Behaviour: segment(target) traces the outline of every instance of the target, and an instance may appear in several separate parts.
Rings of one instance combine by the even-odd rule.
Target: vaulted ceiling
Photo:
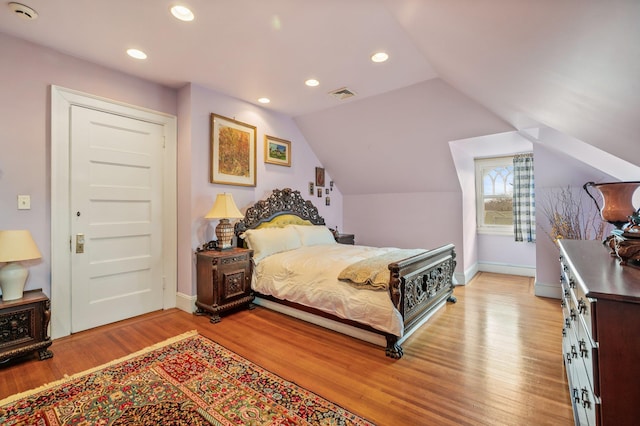
[[[637,0],[347,0],[183,0],[197,16],[192,23],[177,21],[168,11],[175,1],[155,0],[23,0],[39,14],[32,22],[16,17],[8,8],[0,12],[0,31],[109,67],[175,88],[191,82],[255,104],[260,96],[272,99],[265,108],[293,116],[321,161],[334,168],[333,177],[347,174],[362,153],[375,149],[377,157],[400,160],[360,167],[352,187],[340,187],[348,193],[396,191],[401,183],[406,190],[451,190],[434,184],[405,185],[429,180],[430,174],[406,176],[406,170],[424,171],[424,157],[445,155],[443,145],[451,140],[543,124],[640,165],[636,141],[640,128],[640,4]],[[330,90],[347,87],[358,95],[341,101],[327,94]],[[132,47],[144,50],[149,56],[144,62],[129,58],[124,51]],[[386,63],[372,63],[369,56],[382,49],[391,56]],[[303,84],[307,78],[318,78],[320,85],[311,89]],[[380,169],[386,167],[400,177],[381,177]],[[450,174],[452,165],[437,165],[440,174]],[[338,147],[354,153],[350,158]]]

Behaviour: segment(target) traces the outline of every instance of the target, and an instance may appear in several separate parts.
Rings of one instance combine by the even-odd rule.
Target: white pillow
[[[330,244],[335,244],[337,243],[331,231],[326,226],[318,225],[311,226],[295,225],[291,225],[290,227],[295,229],[298,233],[303,246],[323,245]]]
[[[243,235],[248,248],[254,251],[253,256],[255,263],[270,255],[281,252],[295,249],[301,247],[301,241],[298,233],[289,227],[282,228],[265,228],[249,230],[245,231]]]

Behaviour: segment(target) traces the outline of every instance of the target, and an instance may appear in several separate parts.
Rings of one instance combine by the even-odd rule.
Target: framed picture
[[[325,185],[325,172],[324,168],[319,167],[315,167],[315,185],[318,187],[324,187]]]
[[[271,136],[265,135],[264,140],[264,149],[265,163],[268,163],[291,167],[291,142],[289,141]]]
[[[211,113],[210,183],[246,186],[256,186],[256,127],[239,121]]]
[[[317,197],[320,198],[321,198],[323,194],[322,193],[322,188],[318,188],[317,191]]]
[[[315,191],[314,183],[313,182],[309,182],[309,195],[314,195]]]

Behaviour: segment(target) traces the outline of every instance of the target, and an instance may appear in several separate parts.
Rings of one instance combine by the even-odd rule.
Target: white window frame
[[[483,175],[485,170],[501,166],[506,166],[513,165],[513,156],[500,156],[502,157],[479,158],[474,159],[475,164],[476,204],[476,213],[477,233],[482,234],[503,235],[514,236],[513,224],[509,225],[490,225],[484,223],[484,215],[485,217],[484,204]]]

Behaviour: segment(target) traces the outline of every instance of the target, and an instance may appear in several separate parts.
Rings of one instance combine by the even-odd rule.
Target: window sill
[[[488,235],[494,235],[509,236],[513,237],[514,235],[513,228],[511,227],[504,227],[506,228],[498,227],[494,228],[486,227],[480,227],[478,228],[477,229],[477,234]]]

